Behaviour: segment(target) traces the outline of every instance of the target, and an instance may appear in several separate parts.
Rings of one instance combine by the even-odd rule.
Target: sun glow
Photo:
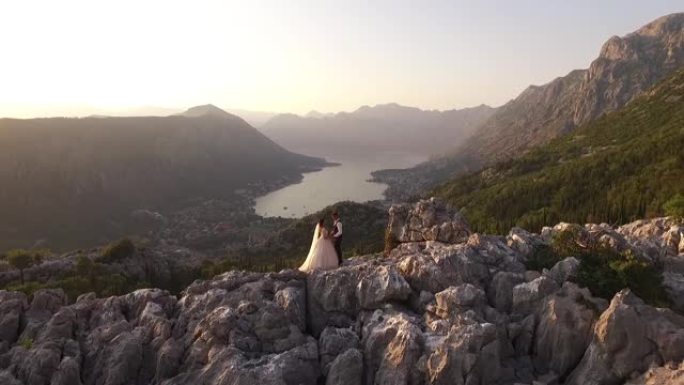
[[[533,2],[511,3],[428,0],[424,3],[406,0],[385,1],[277,0],[238,1],[234,0],[25,0],[0,2],[0,116],[31,116],[74,111],[74,115],[99,108],[116,109],[137,106],[180,108],[211,102],[223,107],[282,112],[335,111],[356,109],[359,105],[392,102],[424,108],[448,109],[486,103],[497,106],[518,94],[526,85],[543,83],[574,68],[586,67],[597,53],[596,49],[609,35],[602,30],[576,29],[579,6],[555,4],[544,8]],[[617,26],[601,15],[614,12],[615,2],[605,1],[603,14],[592,1],[592,12],[602,21],[588,24],[611,32],[633,30],[649,19],[635,1],[628,16]],[[658,9],[649,3],[648,12],[657,17],[676,6],[664,1]]]

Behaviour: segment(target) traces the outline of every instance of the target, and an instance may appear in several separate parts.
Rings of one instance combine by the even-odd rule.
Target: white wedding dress
[[[314,270],[326,270],[336,268],[338,267],[338,259],[332,240],[325,238],[329,235],[327,229],[323,228],[318,224],[315,229],[312,244],[308,255],[305,261],[299,268],[299,270],[308,273]]]

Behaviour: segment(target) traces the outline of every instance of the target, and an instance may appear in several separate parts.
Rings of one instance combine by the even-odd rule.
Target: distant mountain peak
[[[232,117],[235,116],[219,108],[212,104],[201,105],[192,107],[179,115],[189,117],[209,116],[228,117]]]
[[[319,118],[323,118],[327,116],[330,116],[330,114],[322,113],[316,110],[312,110],[308,112],[304,117],[309,118],[313,118],[317,119]]]

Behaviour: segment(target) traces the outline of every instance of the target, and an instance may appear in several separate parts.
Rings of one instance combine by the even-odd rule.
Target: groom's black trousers
[[[338,259],[338,264],[341,265],[342,263],[342,254],[341,247],[342,237],[337,237],[334,242],[334,246]]]

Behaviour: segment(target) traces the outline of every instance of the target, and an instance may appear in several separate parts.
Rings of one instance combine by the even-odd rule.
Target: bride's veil
[[[314,231],[313,238],[311,246],[309,253],[309,256],[316,248],[317,244],[319,240],[319,236],[321,231],[321,227],[320,224],[317,224]]]

